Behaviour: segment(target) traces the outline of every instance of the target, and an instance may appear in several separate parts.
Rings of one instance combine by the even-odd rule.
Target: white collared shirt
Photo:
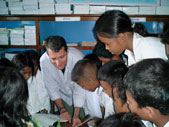
[[[102,118],[102,114],[99,102],[99,98],[98,89],[97,87],[94,92],[93,92],[86,90],[85,91],[85,105],[86,107],[84,109],[86,115],[89,114],[91,115],[89,116],[99,117],[97,118]]]
[[[34,82],[37,86],[38,93],[40,100],[41,105],[41,109],[45,109],[48,110],[49,113],[51,108],[49,95],[43,80],[42,75],[40,70],[38,70],[35,78],[35,75],[33,79]]]
[[[85,90],[81,88],[81,87],[71,80],[71,73],[73,68],[77,61],[83,58],[84,56],[79,50],[71,47],[69,47],[68,50],[67,63],[66,65],[64,75],[62,71],[58,69],[52,64],[48,55],[46,51],[42,56],[41,55],[40,62],[42,75],[45,82],[46,87],[50,96],[51,100],[53,100],[53,101],[60,98],[70,105],[74,104],[75,107],[81,107],[84,105],[85,97]]]
[[[38,89],[36,84],[34,84],[33,77],[32,76],[28,79],[27,83],[28,81],[28,88],[29,96],[27,106],[29,113],[32,115],[40,111],[41,109],[41,105],[38,93]]]
[[[160,38],[154,37],[144,37],[136,33],[134,33],[133,36],[133,52],[129,50],[126,50],[125,53],[128,57],[128,66],[129,66],[136,63],[137,62],[143,59],[150,58],[160,58],[168,60],[166,59],[168,59],[166,53],[165,49],[165,45],[161,43]]]
[[[165,127],[169,127],[169,121],[163,126]]]
[[[101,106],[105,108],[104,117],[104,119],[113,114],[115,114],[114,106],[113,102],[114,103],[112,98],[108,96],[104,91],[103,93],[103,89],[101,85],[99,89],[100,94],[99,92],[100,103],[100,107]]]

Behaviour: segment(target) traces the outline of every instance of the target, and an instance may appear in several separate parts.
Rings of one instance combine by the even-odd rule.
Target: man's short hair
[[[127,90],[131,93],[133,97],[140,107],[150,106],[156,108],[154,109],[158,109],[163,115],[169,115],[169,62],[159,58],[155,58],[153,59],[146,59],[139,62],[132,66],[127,73],[124,78],[124,84]]]
[[[144,125],[139,117],[133,114],[128,112],[129,113],[119,113],[112,115],[108,117],[102,121],[101,122],[98,126],[99,127],[145,127],[145,125]]]
[[[67,51],[67,46],[66,42],[64,38],[60,36],[49,36],[46,40],[46,45],[45,46],[46,50],[49,49],[50,49],[55,52],[59,52],[57,51],[62,50],[60,49],[64,47],[65,51]]]

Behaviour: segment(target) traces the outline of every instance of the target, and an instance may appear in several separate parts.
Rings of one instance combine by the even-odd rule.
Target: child
[[[102,65],[103,65],[108,62],[112,60],[119,60],[123,62],[124,62],[123,58],[124,54],[116,55],[117,54],[112,54],[107,50],[105,48],[105,44],[101,42],[100,43],[99,39],[93,51],[94,55],[95,53],[96,55],[99,59],[101,62],[102,60]]]
[[[10,67],[0,67],[0,108],[0,127],[33,127],[33,124],[32,122],[29,123],[25,121],[31,121],[27,109],[28,91],[27,83],[23,76],[19,73],[19,71],[14,68]],[[30,123],[32,126],[29,126]]]
[[[16,68],[25,78],[27,81],[32,75],[33,77],[34,70],[34,66],[32,60],[28,59],[30,58],[22,52],[21,52],[17,54],[13,57],[12,62]]]
[[[144,125],[139,117],[131,113],[120,113],[112,115],[105,119],[100,123],[98,127],[145,127],[145,125]]]
[[[116,54],[118,55],[122,53],[125,50],[124,54],[128,56],[128,66],[129,66],[143,59],[150,58],[159,58],[168,59],[166,55],[165,49],[165,45],[161,43],[159,38],[153,37],[146,37],[142,36],[145,31],[141,29],[137,29],[140,24],[134,23],[132,25],[132,23],[128,15],[127,16],[124,12],[117,10],[111,10],[103,13],[96,22],[94,30],[99,40],[105,44],[107,50],[109,50],[112,54]]]
[[[41,73],[40,68],[39,56],[36,51],[32,50],[27,50],[29,51],[25,51],[25,55],[26,54],[31,58],[29,59],[33,60],[34,66],[34,73],[32,81],[36,86],[37,84],[37,87],[39,98],[41,98],[40,100],[42,107],[41,113],[49,113],[50,111],[50,99],[46,88],[43,80],[42,77]]]
[[[12,62],[15,66],[18,71],[24,76],[28,83],[29,97],[28,104],[27,106],[30,113],[32,115],[38,112],[41,112],[42,108],[43,110],[42,106],[43,106],[40,101],[42,98],[39,98],[39,96],[41,97],[41,95],[38,95],[39,94],[38,92],[38,88],[36,84],[34,84],[33,79],[34,70],[34,66],[33,62],[30,58],[29,55],[24,52],[21,52],[17,54],[13,57]]]
[[[96,65],[98,69],[102,66],[102,62],[101,61],[96,54],[92,53],[91,54],[87,54],[84,58],[84,59],[88,59],[94,62]]]
[[[98,74],[98,80],[99,80],[105,94],[101,94],[100,96],[100,100],[101,106],[103,106],[105,110],[104,113],[104,118],[108,117],[110,115],[114,114],[114,109],[115,108],[116,112],[128,112],[127,105],[124,100],[125,100],[125,93],[123,89],[118,90],[117,88],[119,88],[116,86],[122,85],[122,81],[124,76],[128,70],[127,66],[122,62],[117,60],[112,60],[105,64],[99,69]],[[114,101],[114,106],[115,106],[114,108],[113,106],[113,101]],[[113,96],[114,100],[112,99]]]
[[[86,89],[85,93],[86,103],[85,113],[86,115],[89,114],[92,116],[99,117],[97,118],[102,118],[101,110],[99,105],[99,101],[98,88],[96,88],[100,85],[98,80],[97,79],[97,68],[96,64],[92,61],[88,59],[81,59],[83,60],[79,60],[75,65],[72,71],[72,81],[73,81],[79,84],[82,88]]]
[[[156,124],[156,126],[161,127],[168,127],[169,125],[169,65],[168,61],[163,60],[159,58],[153,59],[146,59],[139,62],[131,67],[131,68],[125,76],[124,79],[124,84],[126,88],[127,103],[128,103],[130,111],[133,113],[135,113],[141,117],[142,119],[150,121]]]

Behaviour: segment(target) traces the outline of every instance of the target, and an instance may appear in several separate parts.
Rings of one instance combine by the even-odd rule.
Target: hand
[[[44,109],[39,112],[42,113],[47,114],[48,112],[48,110]]]
[[[81,121],[78,117],[74,118],[76,117],[73,118],[73,122],[72,126],[75,126],[81,123]]]
[[[65,112],[61,112],[60,117],[61,120],[68,120],[69,122],[70,123],[71,123],[71,119],[72,119],[71,115],[66,111]]]

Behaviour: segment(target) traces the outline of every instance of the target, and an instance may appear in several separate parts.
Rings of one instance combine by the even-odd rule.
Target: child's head
[[[6,58],[1,58],[0,61],[0,66],[7,67],[13,67],[13,65],[11,61]]]
[[[99,85],[99,81],[97,79],[97,68],[96,64],[92,61],[88,59],[81,59],[83,60],[79,60],[75,65],[72,71],[72,81],[76,82],[85,89],[90,91],[94,91]]]
[[[34,69],[34,65],[32,61],[29,56],[30,55],[28,55],[23,52],[21,52],[17,54],[13,57],[12,62],[16,68],[16,70],[17,68],[20,72],[25,78],[27,80],[33,75]]]
[[[108,117],[101,122],[98,127],[145,127],[145,125],[144,125],[139,117],[131,113],[119,113],[112,115]]]
[[[102,66],[103,65],[108,62],[112,60],[118,60],[123,61],[122,57],[122,53],[121,55],[112,54],[107,50],[105,48],[105,44],[98,40],[98,41],[93,51],[94,55],[95,53],[96,55],[100,60],[102,62]]]
[[[27,83],[23,76],[21,75],[17,69],[10,67],[0,67],[0,122],[1,120],[0,125],[2,127],[2,123],[3,125],[3,127],[7,127],[11,126],[15,127],[22,126],[22,120],[26,120],[26,118],[28,118],[27,106],[28,94],[28,90]]]
[[[113,54],[115,54],[120,55],[125,49],[129,49],[130,51],[129,45],[132,37],[133,32],[136,32],[142,35],[146,34],[145,33],[144,31],[145,29],[142,24],[142,27],[139,26],[141,25],[133,24],[131,21],[128,15],[123,12],[119,10],[111,10],[103,13],[96,22],[95,26],[94,31],[98,39],[105,44],[107,50],[108,50]],[[140,29],[136,29],[139,27],[140,27]]]
[[[103,91],[109,95],[111,97],[113,97],[114,101],[115,108],[116,112],[125,112],[127,111],[126,100],[125,91],[123,87],[122,81],[124,76],[128,70],[127,66],[122,62],[121,61],[113,60],[105,64],[99,69],[98,74],[98,80],[99,80],[102,87],[103,87]]]
[[[40,70],[40,64],[39,60],[40,58],[37,52],[33,50],[28,50],[24,52],[26,53],[24,54],[27,54],[30,58],[31,59],[33,60],[34,68],[34,74],[35,76],[38,70],[39,68]]]
[[[161,120],[158,118],[161,114],[162,116],[164,115],[169,116],[169,63],[166,61],[159,58],[156,58],[152,59],[146,59],[139,62],[132,66],[127,73],[124,78],[124,84],[126,88],[126,90],[127,102],[131,111],[131,112],[135,113],[141,117],[142,119],[147,120],[154,122],[158,122],[155,120]]]
[[[96,54],[92,53],[91,54],[87,54],[84,58],[84,59],[88,59],[92,61],[96,64],[98,69],[102,66],[102,63],[99,59]]]

